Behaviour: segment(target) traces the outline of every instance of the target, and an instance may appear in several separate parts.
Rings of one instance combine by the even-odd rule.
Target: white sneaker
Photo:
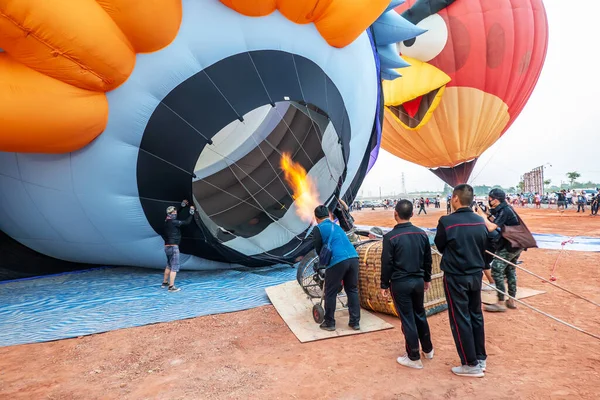
[[[483,285],[482,286],[482,291],[495,291],[496,285],[495,287],[495,283],[491,283],[493,284]]]
[[[480,365],[474,366],[462,365],[458,367],[452,367],[452,369],[451,369],[453,373],[459,376],[470,377],[484,377],[485,375]]]
[[[478,360],[479,364],[479,365],[484,373],[485,371],[486,373],[486,360]]]
[[[423,353],[425,357],[426,358],[431,360],[432,358],[433,360],[434,354],[434,349],[432,349],[431,352],[427,353],[423,352]]]
[[[401,365],[411,368],[418,369],[422,369],[423,367],[421,360],[415,360],[417,361],[410,360],[410,359],[407,354],[397,358],[397,362]]]

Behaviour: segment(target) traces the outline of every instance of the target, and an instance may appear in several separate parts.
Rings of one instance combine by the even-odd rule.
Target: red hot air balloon
[[[548,26],[542,0],[409,0],[395,9],[406,19],[428,31],[416,38],[398,44],[399,54],[412,65],[398,70],[405,78],[384,82],[385,114],[382,147],[398,157],[429,168],[438,176],[452,186],[467,181],[478,157],[504,134],[520,113],[530,96],[539,77],[546,54],[548,39]]]

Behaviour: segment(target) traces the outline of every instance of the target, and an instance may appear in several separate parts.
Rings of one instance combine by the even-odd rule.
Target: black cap
[[[328,218],[329,216],[329,211],[327,207],[323,205],[320,205],[316,207],[314,212],[315,216],[317,219],[321,219]]]
[[[489,193],[489,197],[493,198],[491,199],[496,199],[500,201],[500,202],[504,202],[506,198],[506,194],[505,193],[502,189],[496,188],[494,189],[492,189]]]

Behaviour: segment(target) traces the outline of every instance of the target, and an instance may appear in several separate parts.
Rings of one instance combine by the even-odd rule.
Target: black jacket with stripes
[[[398,281],[411,278],[422,278],[426,283],[431,281],[432,260],[431,249],[428,236],[422,229],[416,227],[409,222],[395,225],[393,230],[384,235],[381,262],[381,289],[389,289],[391,281]]]
[[[473,212],[471,208],[467,207],[463,207],[451,214],[440,218],[437,229],[436,236],[434,240],[437,249],[443,254],[441,264],[441,269],[446,273],[456,275],[469,275],[477,273],[481,273],[483,269],[489,268],[485,260],[485,251],[488,245],[488,230],[482,217]]]

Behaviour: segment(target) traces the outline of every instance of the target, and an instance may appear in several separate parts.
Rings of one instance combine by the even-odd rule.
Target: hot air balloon
[[[394,50],[396,43],[424,32],[392,11],[389,0],[332,1],[304,0],[162,0],[92,0],[68,1],[17,0],[0,2],[0,110],[0,230],[27,247],[45,255],[70,262],[162,268],[165,264],[162,236],[166,207],[178,205],[184,198],[194,202],[199,212],[196,221],[183,230],[181,265],[185,269],[222,268],[235,265],[258,266],[294,261],[311,248],[311,224],[298,215],[300,197],[286,179],[279,163],[284,155],[303,179],[311,179],[318,202],[334,206],[340,197],[351,202],[377,153],[383,116],[381,73],[397,76],[393,69],[405,64]]]
[[[395,11],[427,32],[417,37],[398,43],[398,51],[411,66],[397,70],[404,78],[383,83],[385,100],[384,129],[381,148],[401,158],[431,169],[433,173],[452,186],[467,181],[479,156],[505,133],[526,104],[540,75],[547,49],[548,27],[542,0],[409,0]]]

